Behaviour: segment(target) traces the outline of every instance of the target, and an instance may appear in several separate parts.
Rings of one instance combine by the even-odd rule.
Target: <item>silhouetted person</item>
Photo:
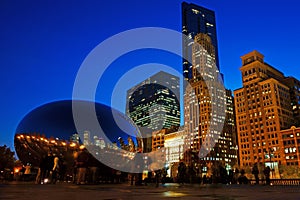
[[[88,164],[87,164],[89,169],[89,173],[90,177],[89,178],[89,182],[93,184],[96,184],[98,180],[98,175],[99,167],[98,169],[99,163],[99,161],[91,154],[89,154]]]
[[[29,163],[27,163],[26,167],[25,165],[24,177],[24,181],[30,181],[31,169],[31,167]]]
[[[143,158],[143,154],[141,152],[137,152],[135,155],[135,157],[133,161],[136,168],[135,170],[142,171],[143,171],[143,170],[145,166],[144,160]],[[138,173],[133,173],[133,175],[135,178],[135,185],[142,185],[142,173],[140,172]]]
[[[79,154],[78,154],[76,166],[78,170],[77,179],[76,184],[85,184],[86,179],[85,178],[88,165],[89,154],[88,153],[85,147],[84,150],[83,148]]]
[[[245,175],[245,171],[243,168],[240,173],[241,173],[241,174],[238,179],[239,184],[248,184],[248,179]]]
[[[46,160],[45,162],[46,166],[45,175],[45,179],[41,181],[46,181],[47,178],[47,181],[51,181],[52,175],[52,171],[54,164],[54,158],[52,154],[52,152],[49,152],[47,156],[46,155]]]
[[[203,177],[203,184],[207,184],[208,183],[207,176],[205,174]]]
[[[73,178],[72,176],[73,180],[72,178],[73,183],[76,183],[77,179],[77,170],[78,172],[77,165],[77,160],[79,153],[76,149],[73,153],[73,167],[72,165],[73,169]]]
[[[52,171],[51,183],[53,184],[57,184],[56,183],[58,179],[59,171],[60,168],[59,163],[59,157],[55,154],[53,154],[53,166],[51,171]]]
[[[239,173],[240,173],[238,168],[235,168],[234,173],[234,183],[237,184],[238,183]]]
[[[254,175],[255,179],[255,184],[257,184],[258,186],[259,182],[259,171],[257,163],[255,163],[252,169],[252,174]]]
[[[269,166],[267,166],[266,168],[265,166],[264,172],[263,170],[266,180],[266,185],[270,185],[270,172],[271,170]]]
[[[227,184],[228,180],[227,182],[228,178],[227,171],[223,165],[219,165],[220,180],[221,183],[223,184]]]
[[[161,171],[161,180],[162,184],[165,184],[167,180],[166,181],[167,177],[166,179],[167,175],[167,169],[165,168],[164,167]]]
[[[188,168],[188,173],[187,173],[189,177],[189,182],[192,183],[193,183],[194,180],[196,176],[196,173],[193,166],[191,165],[189,165]]]
[[[228,180],[229,184],[234,184],[234,173],[232,169],[229,170]]]
[[[178,168],[178,183],[183,184],[184,184],[185,177],[186,173],[186,167],[184,163],[182,162],[180,162]]]
[[[162,175],[162,171],[163,170],[159,169],[155,171],[155,186],[158,187],[159,185],[160,180]]]
[[[36,178],[36,184],[41,184],[45,177],[47,162],[47,155],[44,155],[40,160],[38,171]]]
[[[59,159],[59,175],[60,181],[64,181],[66,180],[67,166],[67,162],[63,156],[60,156]]]

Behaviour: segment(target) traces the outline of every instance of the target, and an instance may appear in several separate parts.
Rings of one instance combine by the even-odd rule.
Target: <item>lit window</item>
[[[196,14],[200,13],[199,12],[198,10],[194,9],[192,9],[192,12]]]

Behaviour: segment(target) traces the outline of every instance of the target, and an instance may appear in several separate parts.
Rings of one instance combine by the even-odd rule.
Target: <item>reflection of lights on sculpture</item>
[[[85,147],[86,146],[82,145],[79,147],[81,150],[85,148]]]
[[[14,173],[17,173],[21,170],[19,168],[15,168],[14,171]]]
[[[41,157],[49,152],[54,152],[68,158],[72,155],[72,152],[83,148],[78,134],[77,137],[70,137],[68,133],[63,133],[66,129],[71,130],[70,133],[76,132],[73,126],[73,118],[70,112],[72,104],[70,100],[61,102],[50,104],[51,109],[43,109],[37,108],[24,117],[18,126],[15,137],[15,147],[19,158],[25,163],[29,162],[35,167],[39,166],[39,161]],[[126,128],[127,133],[119,129],[112,120],[108,117],[111,111],[111,108],[101,104],[96,104],[99,115],[98,117],[103,124],[103,128],[108,132],[107,136],[102,137],[95,131],[90,133],[90,140],[89,144],[84,146],[90,153],[95,154],[95,159],[100,159],[107,155],[108,162],[112,162],[112,166],[121,169],[125,168],[126,171],[130,171],[136,151],[132,152],[126,156],[126,150],[121,149],[118,144],[120,140],[124,142],[123,147],[134,150],[138,150],[137,137],[133,136],[129,138],[127,132],[132,132],[136,131],[134,127],[127,123],[123,122],[123,128]],[[56,120],[55,116],[65,114],[63,118],[66,122],[60,124],[61,120]],[[80,102],[81,107],[85,110],[85,106],[91,102]],[[39,127],[44,127],[45,132],[41,133],[38,131],[43,129]],[[115,157],[121,157],[120,161],[116,161]],[[32,130],[32,132],[25,132],[28,130]],[[113,143],[109,141],[117,141]],[[35,139],[32,138],[34,134]],[[123,116],[126,120],[126,116]],[[51,120],[47,120],[51,117]]]
[[[71,147],[75,147],[77,145],[75,143],[71,143],[70,146]]]

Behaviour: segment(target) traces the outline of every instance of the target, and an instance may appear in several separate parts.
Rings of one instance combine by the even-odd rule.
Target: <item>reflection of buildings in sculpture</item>
[[[277,165],[286,163],[282,140],[280,130],[289,129],[293,124],[293,113],[291,107],[290,90],[289,86],[284,82],[286,78],[283,73],[268,64],[264,62],[264,56],[260,53],[256,51],[253,51],[241,57],[242,61],[242,66],[241,68],[243,87],[234,91],[235,101],[235,108],[237,126],[240,163],[241,166],[251,166],[256,162],[266,163],[270,160],[264,156],[270,150],[273,150],[273,155],[272,162]]]
[[[178,163],[183,159],[183,155],[185,150],[184,144],[185,140],[184,138],[186,134],[185,135],[185,131],[182,126],[180,128],[178,131],[166,134],[165,136],[164,134],[164,143],[166,158],[166,164],[168,168],[167,172],[170,177],[176,177],[177,175]]]
[[[101,148],[102,150],[105,146],[105,143],[103,139],[98,137],[99,136],[94,135],[93,138],[93,145],[94,145]]]
[[[139,84],[133,87],[127,91],[126,113],[139,128],[143,137],[144,148],[144,152],[151,152],[151,143],[152,139],[151,136],[153,131],[160,130],[166,128],[170,128],[174,126],[179,127],[180,123],[179,86],[179,78],[175,76],[162,71],[161,71],[145,80]]]
[[[113,166],[121,166],[126,164],[134,156],[134,152],[125,151],[120,149],[119,143],[113,144],[111,143],[115,141],[118,142],[118,138],[122,137],[127,144],[128,132],[133,133],[139,136],[138,131],[135,126],[128,122],[127,117],[119,112],[105,105],[99,103],[83,101],[75,101],[67,100],[65,101],[61,101],[49,103],[41,106],[33,110],[22,119],[17,128],[14,142],[17,154],[21,161],[25,163],[30,163],[35,167],[37,167],[42,156],[46,154],[50,151],[56,152],[57,154],[69,159],[73,158],[73,150],[79,150],[79,146],[83,146],[82,144],[85,139],[86,147],[90,153],[103,163],[106,161]],[[82,130],[89,130],[91,134],[85,134],[86,138],[83,131],[79,132],[80,136],[80,140],[70,141],[70,135],[78,131],[75,126],[72,111],[73,102],[81,110],[86,111],[88,106],[91,106],[96,109],[98,122],[100,123],[103,131],[108,134],[102,135],[95,135],[96,131],[86,123],[85,127]],[[44,130],[45,135],[31,134],[36,132],[36,130]],[[137,138],[130,134],[135,145],[137,145]],[[68,160],[67,163],[72,165],[69,167],[71,168],[75,160]],[[122,129],[117,127],[116,120],[122,125]],[[112,117],[112,111],[116,114]],[[128,166],[123,168],[128,170]],[[104,164],[99,163],[102,167]],[[138,142],[142,145],[142,141]],[[69,141],[63,139],[68,139]]]
[[[37,167],[39,166],[40,159],[49,152],[53,152],[57,154],[62,156],[67,159],[71,157],[72,153],[74,150],[79,148],[79,144],[78,143],[70,142],[66,140],[62,140],[50,138],[47,138],[38,134],[32,133],[34,134],[16,134],[14,144],[15,142],[15,149],[18,156],[20,160],[24,163],[30,163],[32,166]],[[69,156],[66,154],[70,154]]]
[[[127,139],[130,153],[131,152],[135,152],[136,150],[135,144],[134,143],[131,137],[128,137]]]
[[[70,142],[79,143],[80,141],[79,134],[77,133],[73,134],[72,134],[70,138]]]
[[[72,175],[72,167],[74,162],[73,157],[74,152],[79,150],[82,145],[78,143],[71,142],[66,140],[61,140],[57,138],[53,140],[53,137],[47,138],[38,134],[29,134],[16,134],[14,143],[16,152],[20,160],[24,163],[30,163],[36,169],[39,165],[40,161],[43,156],[48,154],[48,152],[53,152],[62,157],[67,164],[67,172]],[[100,145],[98,146],[92,144],[87,147],[88,151],[96,158],[100,161],[102,160],[108,159],[111,165],[108,167],[123,167],[124,170],[130,170],[130,168],[126,165],[126,161],[122,163],[118,162],[123,159],[123,160],[132,160],[136,152],[123,151],[119,148],[120,144],[116,142],[112,143],[107,143],[105,144],[104,140],[100,140]],[[131,138],[131,144],[124,144],[130,146],[135,146],[133,139]],[[100,162],[99,165],[104,166]]]
[[[83,137],[84,137],[83,139],[83,143],[86,147],[87,146],[91,144],[90,136],[90,132],[86,130],[85,132],[84,130]]]

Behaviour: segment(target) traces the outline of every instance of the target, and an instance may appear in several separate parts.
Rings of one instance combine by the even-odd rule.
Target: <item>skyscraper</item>
[[[219,65],[218,46],[217,37],[216,24],[215,15],[214,11],[208,9],[194,4],[189,4],[183,1],[182,6],[182,33],[188,37],[183,37],[182,51],[183,55],[183,74],[186,80],[192,79],[192,66],[191,68],[192,63],[188,63],[187,59],[191,61],[192,55],[192,47],[194,40],[195,36],[200,33],[206,34],[210,37],[212,45],[214,46],[215,54],[215,63],[218,69],[220,69]]]
[[[236,147],[236,137],[233,108],[233,98],[230,90],[226,90],[223,85],[222,79],[220,75],[219,71],[215,65],[215,49],[208,34],[200,33],[195,36],[195,38],[192,47],[192,77],[188,80],[189,84],[186,89],[185,93],[184,106],[184,119],[186,132],[189,136],[186,141],[190,146],[190,153],[185,153],[185,162],[192,165],[197,159],[195,161],[195,155],[204,150],[206,153],[202,155],[201,160],[207,165],[216,162],[221,162],[223,165],[230,166],[237,164]]]
[[[91,136],[89,131],[84,131],[83,136],[84,136],[83,140],[83,144],[86,146],[91,145],[91,137],[90,139]]]
[[[166,128],[176,127],[180,127],[180,107],[179,102],[180,98],[179,93],[179,77],[169,74],[165,72],[161,71],[145,80],[139,84],[133,87],[127,91],[127,100],[126,113],[140,129],[143,137],[148,137],[148,139],[144,138],[144,152],[148,152],[151,151],[151,140],[152,132]]]

